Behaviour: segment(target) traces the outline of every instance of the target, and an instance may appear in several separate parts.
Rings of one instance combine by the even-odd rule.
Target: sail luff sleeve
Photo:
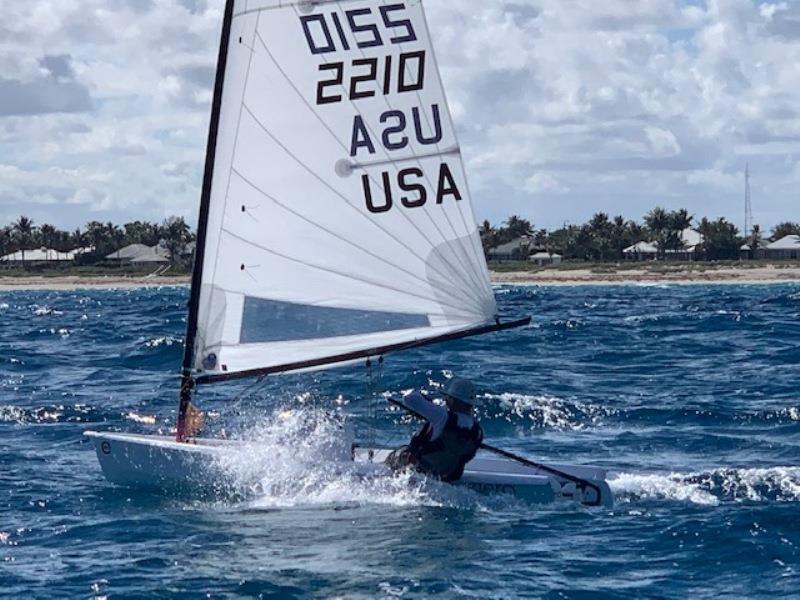
[[[181,382],[178,418],[178,439],[181,440],[185,426],[186,413],[191,399],[192,381],[191,371],[194,355],[202,279],[208,224],[208,218],[214,170],[217,140],[226,66],[235,1],[227,0],[223,19],[209,130],[199,213],[191,287],[188,308],[187,324],[181,373]]]

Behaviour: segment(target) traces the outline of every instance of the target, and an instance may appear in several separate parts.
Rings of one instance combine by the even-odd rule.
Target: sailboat
[[[237,442],[194,437],[192,398],[198,387],[247,378],[336,367],[426,345],[525,326],[531,318],[504,321],[498,312],[473,212],[462,159],[420,0],[226,0],[205,163],[180,389],[176,438],[111,432],[85,432],[93,440],[104,475],[112,482],[132,486],[192,488],[213,478],[215,459]],[[485,492],[511,493],[540,502],[566,497],[590,505],[609,505],[613,500],[602,469],[570,465],[542,465],[498,450],[492,457],[483,451],[468,464],[460,483]],[[388,450],[355,446],[342,460],[365,465],[381,463]]]

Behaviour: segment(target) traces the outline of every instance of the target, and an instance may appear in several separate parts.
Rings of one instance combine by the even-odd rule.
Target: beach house
[[[40,248],[21,250],[0,257],[0,265],[7,268],[40,266],[56,266],[72,264],[78,256],[88,252],[92,252],[94,248],[79,248],[66,252],[61,252],[45,247]]]
[[[104,259],[121,265],[144,266],[170,263],[167,252],[161,245],[149,246],[143,244],[135,243],[119,249],[107,255]]]
[[[769,260],[800,260],[800,236],[796,235],[788,235],[780,239],[767,245],[764,249],[763,253],[765,258]]]
[[[536,252],[529,257],[529,261],[539,266],[556,266],[562,264],[562,256],[558,254],[546,252]]]
[[[661,255],[666,259],[670,260],[689,261],[696,260],[702,253],[703,236],[697,231],[691,228],[687,228],[681,231],[680,238],[683,247],[679,249],[666,249]],[[626,260],[639,261],[654,260],[660,255],[658,246],[655,242],[641,241],[633,245],[623,249],[623,255]]]
[[[531,241],[529,236],[522,236],[506,243],[498,245],[487,252],[487,256],[490,261],[517,260],[526,260],[530,253],[530,249]]]

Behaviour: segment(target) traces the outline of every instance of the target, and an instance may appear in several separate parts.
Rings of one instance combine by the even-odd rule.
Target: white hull
[[[118,485],[166,490],[173,492],[192,491],[227,492],[232,485],[231,476],[220,465],[219,457],[228,449],[234,448],[240,443],[226,440],[198,439],[190,444],[178,443],[169,437],[120,433],[86,431],[85,435],[92,439],[102,470],[108,480]],[[577,501],[588,504],[596,503],[596,492],[590,488],[583,494],[575,489],[575,484],[508,459],[490,456],[481,453],[468,464],[459,485],[464,485],[483,493],[498,493],[515,495],[530,502],[546,503],[561,499]],[[605,479],[606,472],[600,468],[566,465],[550,465],[558,470],[589,481],[601,491],[600,503],[607,508],[613,505],[613,495]],[[365,472],[375,472],[390,450],[374,448],[371,461],[368,448],[355,448],[348,466],[352,467],[352,461],[365,467]]]

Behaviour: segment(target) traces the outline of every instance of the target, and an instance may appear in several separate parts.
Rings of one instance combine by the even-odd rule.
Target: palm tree
[[[613,224],[610,222],[607,214],[602,212],[594,215],[587,225],[587,231],[590,242],[589,244],[592,257],[597,260],[605,260],[611,255],[611,243]]]
[[[70,249],[78,249],[84,247],[85,241],[85,237],[80,228],[78,228],[69,235],[69,242],[72,248]]]
[[[788,235],[800,235],[800,223],[789,222],[783,222],[774,227],[772,231],[772,240],[776,241]]]
[[[162,224],[163,242],[169,254],[172,265],[179,265],[181,261],[181,256],[185,252],[187,244],[192,240],[193,236],[190,227],[186,223],[183,217],[171,217]]]
[[[615,258],[619,259],[623,257],[623,251],[628,245],[626,235],[628,229],[624,218],[620,215],[614,217],[610,233],[610,245],[613,250]]]
[[[479,234],[485,254],[490,249],[496,246],[496,240],[497,232],[488,220],[484,220],[479,230]]]
[[[669,230],[667,238],[667,248],[674,251],[679,251],[685,249],[685,243],[682,235],[683,231],[689,228],[693,219],[686,209],[680,209],[669,214]]]
[[[516,215],[513,215],[507,220],[505,228],[508,232],[508,236],[512,239],[524,236],[529,236],[533,234],[533,226],[531,222]]]
[[[159,240],[159,226],[148,222],[137,221],[125,223],[123,227],[125,235],[125,243],[129,244],[138,243],[150,246],[155,245]]]
[[[84,240],[88,241],[90,245],[94,246],[97,253],[102,255],[103,250],[107,249],[108,244],[106,243],[105,226],[101,223],[97,221],[92,221],[86,224],[85,229]]]
[[[669,215],[665,209],[661,207],[654,207],[644,218],[645,223],[651,235],[652,240],[656,242],[659,252],[662,257],[665,253],[668,233],[669,221]]]
[[[749,237],[745,241],[749,248],[751,252],[751,258],[757,258],[757,252],[762,246],[762,235],[760,225],[755,224],[752,226],[752,230]]]
[[[703,246],[706,260],[731,260],[736,259],[739,255],[739,251],[742,241],[738,236],[738,229],[724,218],[719,218],[715,221],[711,221],[704,217],[701,221],[698,227],[698,231],[703,235]]]
[[[39,227],[39,238],[41,242],[41,245],[49,249],[53,249],[56,244],[56,242],[58,231],[55,227],[49,224],[44,224]]]
[[[13,236],[11,227],[6,226],[0,229],[0,256],[4,256],[12,252],[13,244]]]
[[[25,268],[25,250],[30,249],[33,243],[34,235],[34,222],[30,219],[24,216],[20,216],[18,220],[13,225],[13,230],[16,237],[17,244],[19,245],[22,255],[23,268]]]

